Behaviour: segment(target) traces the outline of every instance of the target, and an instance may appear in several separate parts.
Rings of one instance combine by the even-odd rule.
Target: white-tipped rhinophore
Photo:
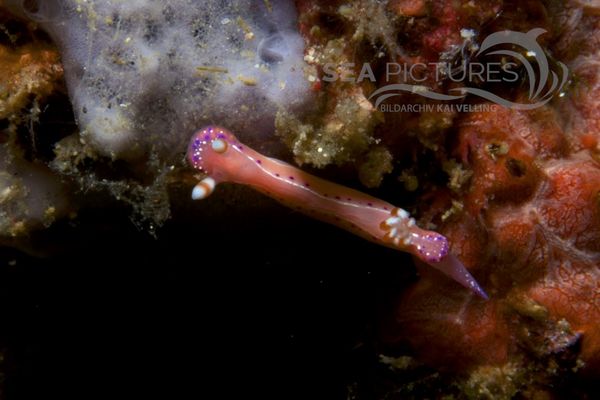
[[[228,143],[221,139],[216,139],[212,141],[211,146],[214,151],[218,153],[224,153],[227,149],[228,145],[226,144]]]
[[[201,200],[207,198],[213,191],[216,186],[216,182],[212,177],[207,177],[201,181],[193,188],[192,192],[192,196],[191,196],[193,200]]]

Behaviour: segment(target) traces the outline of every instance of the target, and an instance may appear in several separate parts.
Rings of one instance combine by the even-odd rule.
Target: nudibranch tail
[[[449,244],[446,237],[436,232],[424,230],[416,226],[415,221],[404,209],[394,208],[389,217],[381,223],[381,228],[384,232],[384,241],[393,247],[409,252],[422,261],[453,279],[479,296],[487,300],[488,296],[462,263],[453,255],[449,251]]]
[[[487,298],[486,294],[458,259],[449,253],[448,239],[439,233],[419,228],[407,212],[384,201],[358,191],[325,180],[309,174],[289,164],[267,157],[240,143],[234,135],[226,129],[215,126],[208,126],[193,135],[188,150],[188,159],[192,166],[208,175],[193,188],[192,195],[193,200],[203,199],[209,196],[220,182],[233,182],[250,186],[291,207],[319,219],[341,227],[366,239],[385,246],[410,253],[428,264],[444,273],[483,298]]]
[[[489,299],[488,295],[466,268],[453,254],[449,253],[443,258],[437,262],[427,262],[428,265],[440,271],[485,300]]]

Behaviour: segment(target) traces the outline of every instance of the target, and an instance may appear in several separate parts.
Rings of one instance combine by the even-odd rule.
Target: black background
[[[364,241],[338,229],[307,218],[273,203],[222,209],[212,214],[193,215],[196,208],[210,211],[219,201],[218,195],[211,205],[188,204],[174,211],[173,219],[158,230],[158,240],[140,231],[128,220],[128,210],[104,208],[82,211],[75,221],[62,223],[40,235],[32,237],[33,249],[45,248],[45,257],[34,257],[13,249],[0,249],[0,345],[3,349],[4,397],[10,399],[124,397],[141,398],[152,394],[170,398],[214,398],[347,399],[357,395],[360,399],[375,398],[373,375],[377,365],[377,337],[381,320],[389,310],[396,293],[412,279],[413,269],[410,257]]]

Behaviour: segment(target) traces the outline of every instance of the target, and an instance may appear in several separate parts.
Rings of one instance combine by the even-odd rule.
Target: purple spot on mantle
[[[206,141],[210,140],[210,135],[209,134],[205,134],[204,139],[204,140],[208,140]]]
[[[373,203],[370,202],[366,204],[369,206],[370,207],[374,206],[373,205]]]
[[[280,174],[278,173],[275,174],[276,177],[280,177]]]
[[[258,164],[262,164],[262,161],[261,160],[257,160],[256,161]]]
[[[337,200],[341,200],[340,196],[335,196],[336,201]]]
[[[290,181],[291,180],[295,180],[295,178],[293,176],[289,176]]]

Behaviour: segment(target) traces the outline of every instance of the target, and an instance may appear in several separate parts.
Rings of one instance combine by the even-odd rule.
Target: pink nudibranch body
[[[230,182],[248,185],[286,205],[310,216],[338,226],[378,244],[410,253],[431,266],[441,271],[486,300],[488,296],[459,260],[449,252],[448,239],[441,234],[419,228],[407,212],[384,201],[358,191],[325,180],[309,174],[291,165],[263,155],[239,142],[233,134],[222,127],[209,126],[196,132],[190,142],[187,155],[190,163],[195,168],[205,172],[208,176],[196,185],[192,193],[192,199],[203,199],[210,195],[219,183]]]

